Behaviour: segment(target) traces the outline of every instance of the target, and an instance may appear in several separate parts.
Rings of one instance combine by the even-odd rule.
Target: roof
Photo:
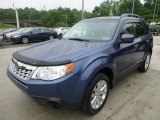
[[[96,20],[100,19],[104,20],[102,19],[119,19],[117,20],[122,19],[128,19],[137,20],[142,19],[144,18],[140,16],[135,14],[126,13],[124,14],[120,15],[122,16],[108,16],[96,17],[92,17],[88,18],[89,20],[96,19]]]
[[[131,17],[127,17],[115,16],[105,16],[101,17],[94,17],[86,19],[87,20],[99,20],[112,19],[118,20],[123,19],[130,19],[139,20],[140,18]]]

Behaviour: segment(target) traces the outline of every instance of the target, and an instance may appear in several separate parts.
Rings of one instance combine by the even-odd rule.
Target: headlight
[[[45,67],[38,67],[32,76],[32,79],[36,79],[49,80],[54,80],[59,78],[71,72],[73,68],[74,64],[73,63],[69,64],[60,66],[53,66],[49,67],[51,66]]]
[[[14,38],[19,37],[20,37],[20,35],[15,35],[12,37],[16,37]]]

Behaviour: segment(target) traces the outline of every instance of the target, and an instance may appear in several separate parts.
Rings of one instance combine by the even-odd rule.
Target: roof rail
[[[138,15],[129,13],[124,13],[126,14],[122,14],[121,17],[133,17],[143,19],[143,17]]]

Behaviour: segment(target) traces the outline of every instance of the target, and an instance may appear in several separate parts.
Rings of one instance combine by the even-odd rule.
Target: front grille
[[[9,68],[11,71],[12,73],[13,71],[13,75],[14,74],[18,77],[24,80],[29,80],[33,73],[36,69],[37,67],[25,64],[16,60],[17,59],[12,58],[11,62],[10,63]]]

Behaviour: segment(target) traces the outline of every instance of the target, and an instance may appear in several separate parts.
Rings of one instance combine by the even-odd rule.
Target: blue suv
[[[7,73],[12,82],[30,95],[34,98],[43,98],[49,101],[63,101],[68,103],[72,105],[77,105],[81,106],[82,110],[91,114],[95,114],[101,110],[105,103],[109,93],[109,91],[117,80],[129,72],[134,70],[138,68],[139,72],[146,72],[149,66],[152,53],[153,42],[153,38],[148,26],[146,22],[138,15],[125,14],[121,16],[115,16],[101,17],[91,18],[81,21],[75,25],[63,36],[61,40],[55,39],[38,44],[35,45],[23,50],[18,51],[14,53],[9,66]]]

